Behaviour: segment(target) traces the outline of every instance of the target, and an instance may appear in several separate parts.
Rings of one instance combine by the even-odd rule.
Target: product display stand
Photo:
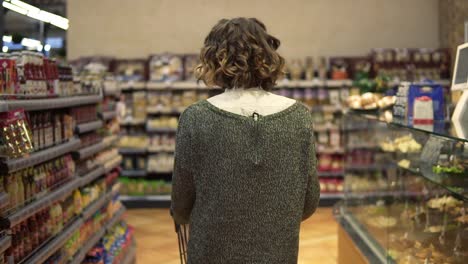
[[[347,146],[357,145],[361,142],[371,143],[372,147],[365,150],[352,148],[347,148],[352,154],[345,167],[346,176],[344,200],[337,204],[334,209],[336,218],[339,224],[338,241],[338,263],[348,263],[351,258],[357,263],[464,263],[468,257],[466,234],[467,223],[466,208],[468,200],[467,164],[468,160],[467,149],[468,139],[457,135],[449,123],[443,130],[434,131],[402,124],[394,121],[386,122],[378,115],[361,112],[347,112],[345,128],[355,131],[347,136]],[[358,130],[365,125],[366,129]]]
[[[94,199],[76,215],[65,223],[65,215],[63,226],[57,233],[52,235],[41,243],[20,260],[14,260],[15,263],[42,263],[66,256],[64,246],[69,245],[72,238],[78,235],[87,221],[94,218],[96,214],[112,214],[109,219],[93,236],[86,240],[84,245],[77,245],[79,250],[73,255],[68,257],[70,263],[82,263],[90,249],[94,247],[110,229],[120,222],[125,211],[124,207],[119,205],[116,199],[119,195],[120,183],[114,184],[116,177],[112,180],[112,175],[118,175],[121,158],[117,151],[112,151],[118,138],[116,134],[100,131],[107,128],[111,122],[117,123],[117,116],[115,108],[101,111],[94,120],[77,124],[74,129],[74,136],[68,140],[50,147],[42,149],[21,157],[4,159],[0,161],[0,171],[7,177],[29,169],[71,154],[77,164],[84,164],[93,161],[93,167],[87,171],[77,170],[77,174],[39,196],[35,197],[26,204],[20,204],[13,208],[10,203],[16,194],[8,192],[9,188],[0,193],[0,207],[3,211],[0,220],[0,225],[5,232],[0,233],[0,254],[6,259],[12,260],[18,249],[12,250],[12,247],[18,247],[19,235],[17,226],[21,226],[21,231],[32,217],[40,213],[57,203],[62,203],[75,192],[94,184],[104,178],[111,186],[109,190]],[[71,108],[96,106],[106,97],[115,98],[118,94],[117,90],[112,93],[101,95],[85,95],[45,99],[11,100],[0,101],[0,110],[4,112],[21,108],[27,111],[46,111],[54,109],[59,109],[73,112]],[[82,137],[97,132],[105,134],[101,142],[88,146],[82,147],[83,142]],[[135,256],[135,247],[130,250],[120,257],[130,263],[134,262]],[[111,205],[116,208],[114,214],[108,210]],[[28,234],[21,232],[21,237]],[[84,171],[80,176],[79,171]]]

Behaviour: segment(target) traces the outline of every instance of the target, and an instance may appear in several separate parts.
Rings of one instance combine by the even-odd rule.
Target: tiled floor
[[[180,264],[178,249],[177,238],[172,220],[167,209],[136,209],[127,211],[127,220],[129,224],[135,227],[135,232],[137,244],[137,264]],[[337,225],[333,218],[331,208],[319,208],[313,216],[302,224],[300,238],[299,264],[335,264],[337,257]]]

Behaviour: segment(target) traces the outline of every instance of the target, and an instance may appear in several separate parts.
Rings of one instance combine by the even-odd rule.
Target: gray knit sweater
[[[204,100],[191,106],[181,115],[177,134],[171,210],[175,221],[182,224],[190,223],[188,258],[189,264],[262,263],[277,264],[297,263],[299,230],[301,221],[312,215],[316,208],[319,200],[319,186],[316,174],[316,161],[311,116],[307,108],[298,102],[283,111],[265,116],[254,115],[250,117],[238,115],[221,109]]]

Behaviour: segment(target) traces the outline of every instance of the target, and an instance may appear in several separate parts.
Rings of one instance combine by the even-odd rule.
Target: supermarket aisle
[[[135,227],[135,233],[137,244],[137,263],[142,264],[154,263],[155,264],[176,264],[180,263],[179,259],[176,236],[172,220],[167,209],[136,209],[127,211],[127,222]],[[314,216],[303,223],[300,236],[300,241],[299,264],[312,264],[316,263],[327,264],[335,264],[337,257],[337,225],[333,218],[331,208],[319,208]]]

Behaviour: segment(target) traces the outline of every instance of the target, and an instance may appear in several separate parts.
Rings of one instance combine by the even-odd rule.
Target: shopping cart
[[[178,238],[179,249],[180,257],[181,264],[186,264],[187,262],[187,255],[188,239],[189,229],[189,225],[182,225],[175,223],[175,230],[177,234]]]

